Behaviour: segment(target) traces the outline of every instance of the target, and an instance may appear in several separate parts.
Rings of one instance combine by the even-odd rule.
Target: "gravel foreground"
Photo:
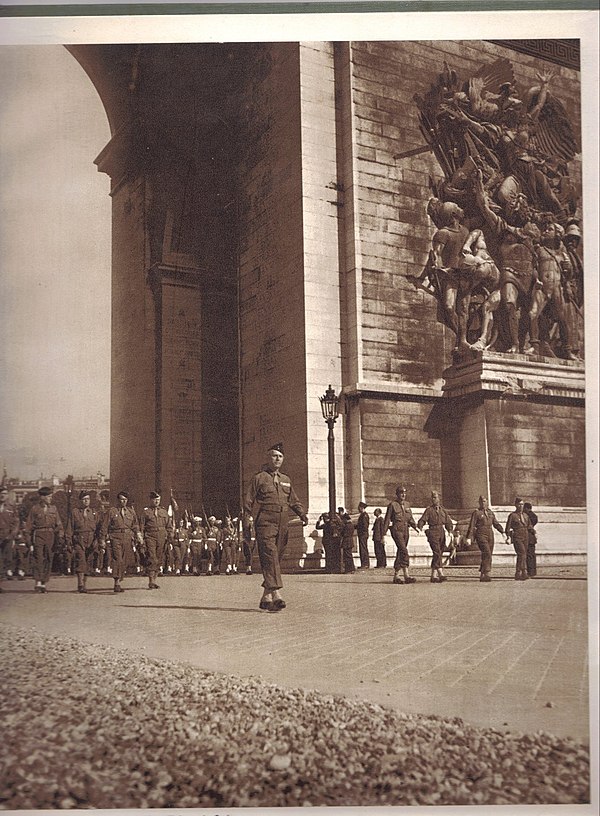
[[[525,734],[470,727],[460,719],[404,715],[378,705],[301,690],[287,690],[259,679],[213,674],[185,664],[150,659],[110,647],[87,645],[72,639],[42,636],[35,631],[0,628],[0,659],[4,691],[0,698],[2,739],[0,746],[0,809],[31,809],[191,807],[200,808],[399,805],[580,804],[589,802],[589,750],[585,744],[541,732]]]

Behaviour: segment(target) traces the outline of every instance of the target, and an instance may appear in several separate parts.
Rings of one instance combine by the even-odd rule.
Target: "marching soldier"
[[[108,547],[114,582],[113,592],[118,593],[125,591],[121,584],[125,571],[125,558],[126,546],[132,546],[135,550],[135,542],[140,546],[143,540],[141,535],[137,516],[134,509],[128,505],[129,494],[124,490],[117,494],[118,507],[111,507],[104,515],[101,526],[101,539],[104,544],[108,539]]]
[[[269,611],[278,611],[284,609],[286,605],[279,592],[282,587],[280,560],[287,546],[288,534],[288,508],[301,518],[303,525],[308,525],[308,519],[300,502],[293,488],[289,477],[280,472],[284,457],[282,443],[277,443],[268,450],[269,462],[263,469],[252,477],[245,496],[244,509],[249,521],[252,517],[253,506],[259,507],[254,521],[260,561],[263,574],[263,595],[258,607]]]
[[[517,497],[515,500],[515,511],[509,514],[505,528],[506,538],[511,540],[517,556],[516,561],[515,580],[527,580],[529,577],[527,570],[527,551],[529,540],[529,532],[532,527],[531,521],[524,509],[524,503],[522,499]]]
[[[426,523],[428,527],[426,534],[432,553],[430,583],[441,583],[447,580],[443,573],[442,564],[442,556],[445,540],[445,531],[451,534],[453,533],[453,524],[448,512],[440,505],[440,497],[438,491],[432,491],[431,496],[432,504],[426,509],[416,525],[421,531]]]
[[[161,497],[159,492],[153,491],[149,494],[150,506],[144,508],[140,520],[140,529],[143,537],[147,560],[147,569],[149,582],[148,589],[158,589],[159,585],[155,582],[159,568],[164,562],[164,558],[166,546],[171,543],[173,536],[173,522],[165,509],[160,506]]]
[[[57,508],[51,504],[52,489],[48,487],[43,487],[38,490],[39,501],[31,507],[25,523],[24,532],[33,557],[33,574],[35,582],[34,591],[38,593],[47,593],[46,585],[50,576],[55,537],[61,545],[64,541],[64,529]]]
[[[208,517],[208,526],[206,532],[206,548],[208,551],[208,558],[207,575],[219,575],[220,571],[219,567],[220,561],[220,552],[222,536],[222,531],[219,527],[215,516]]]
[[[206,533],[202,523],[202,517],[196,515],[192,521],[192,526],[189,537],[189,573],[198,576],[203,572],[202,563],[209,560],[208,552],[206,544]]]
[[[98,541],[102,520],[102,515],[98,510],[91,508],[91,494],[87,491],[80,491],[79,497],[82,507],[73,509],[70,522],[67,527],[66,536],[66,542],[67,550],[71,549],[73,554],[74,570],[77,576],[77,589],[79,593],[87,593],[86,582],[94,552],[98,550]]]
[[[225,575],[232,575],[237,571],[237,567],[234,568],[234,549],[236,545],[235,539],[236,533],[231,517],[227,515],[223,524],[222,531],[222,562],[225,567]]]
[[[11,579],[13,575],[13,559],[14,540],[19,531],[19,516],[13,504],[8,502],[8,491],[3,485],[0,488],[0,583],[6,573],[7,578]]]
[[[184,518],[179,520],[173,539],[172,549],[173,561],[172,566],[175,576],[181,576],[184,556],[187,552],[189,544],[189,537]]]
[[[480,582],[491,582],[492,557],[494,545],[493,529],[495,528],[503,535],[504,530],[488,506],[488,502],[485,497],[479,496],[479,509],[474,510],[471,516],[466,538],[469,547],[473,538],[481,551]]]
[[[417,580],[409,574],[409,555],[408,551],[409,527],[420,533],[419,529],[414,520],[412,511],[406,500],[407,491],[405,487],[401,485],[396,488],[396,499],[388,505],[383,525],[383,538],[391,526],[391,534],[396,546],[397,552],[394,564],[393,584],[402,584],[401,573],[404,577],[404,584],[414,584]]]

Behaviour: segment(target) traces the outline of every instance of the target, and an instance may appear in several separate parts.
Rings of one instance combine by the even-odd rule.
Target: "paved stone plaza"
[[[77,595],[74,577],[52,577],[46,596],[32,593],[32,581],[5,583],[0,601],[3,623],[20,627],[34,627],[39,632],[71,636],[86,642],[123,647],[151,657],[185,661],[211,671],[259,676],[270,682],[369,700],[406,712],[458,716],[475,725],[501,727],[522,731],[544,730],[559,735],[588,739],[588,677],[587,584],[582,567],[547,567],[535,581],[515,582],[506,571],[490,584],[480,584],[473,570],[450,570],[448,583],[432,586],[423,570],[414,586],[393,586],[390,571],[373,570],[352,576],[315,574],[284,576],[287,609],[277,614],[258,611],[261,576],[162,578],[160,591],[148,592],[145,578],[127,578],[125,594],[113,595],[111,578],[91,579],[88,596]]]

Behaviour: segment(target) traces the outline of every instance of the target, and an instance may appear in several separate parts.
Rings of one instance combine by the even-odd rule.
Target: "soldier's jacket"
[[[384,522],[384,517],[380,515],[375,520],[373,525],[372,536],[374,541],[383,541],[385,535]]]
[[[477,509],[473,511],[466,536],[467,539],[480,536],[487,537],[491,536],[493,540],[493,528],[495,528],[501,533],[505,532],[493,513],[489,508],[485,510]]]
[[[183,547],[187,546],[189,539],[189,535],[187,530],[182,528],[178,528],[175,532],[173,542]]]
[[[28,544],[34,544],[36,533],[43,530],[47,535],[51,530],[54,534],[58,534],[60,541],[64,540],[64,532],[63,525],[56,506],[52,505],[43,505],[40,503],[33,505],[25,522],[24,531],[26,538]]]
[[[144,538],[151,538],[163,542],[167,540],[171,541],[173,536],[174,528],[172,519],[164,508],[147,507],[143,509],[140,518],[140,530]]]
[[[358,519],[356,525],[356,530],[358,535],[367,535],[369,530],[369,515],[364,511],[359,514]]]
[[[304,518],[304,510],[292,486],[290,477],[279,472],[276,479],[274,473],[267,469],[263,469],[252,477],[244,500],[244,510],[248,515],[252,515],[252,508],[255,503],[259,506],[259,510],[278,511],[289,508],[299,517]]]
[[[123,508],[119,507],[111,507],[102,516],[100,528],[100,536],[103,541],[108,537],[120,540],[124,540],[127,537],[133,537],[138,535],[140,531],[137,515],[135,511],[132,507],[127,506]]]
[[[222,541],[223,535],[222,530],[218,526],[214,525],[213,526],[209,526],[206,532],[206,537],[208,545],[214,549],[220,545]]]
[[[384,535],[390,527],[397,530],[403,530],[407,533],[409,526],[416,530],[417,526],[414,520],[411,508],[406,501],[393,500],[388,506],[383,524],[383,529]]]
[[[0,506],[0,541],[13,539],[17,534],[19,530],[19,517],[15,506],[10,503],[6,502]]]
[[[430,531],[437,531],[444,527],[449,533],[453,533],[453,525],[450,516],[446,510],[441,506],[436,507],[433,505],[427,507],[416,525],[421,530],[426,523]]]
[[[103,518],[103,514],[99,511],[90,507],[85,508],[75,508],[72,513],[70,522],[67,527],[66,534],[66,542],[69,547],[73,542],[89,546],[94,538],[100,535],[100,530]]]

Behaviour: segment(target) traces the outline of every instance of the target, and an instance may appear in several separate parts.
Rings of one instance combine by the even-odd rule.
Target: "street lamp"
[[[328,428],[328,465],[329,487],[329,509],[330,519],[333,520],[336,510],[335,460],[334,438],[334,434],[333,430],[335,422],[339,415],[339,396],[336,395],[330,384],[324,395],[319,398],[321,406],[323,417],[327,424]]]

